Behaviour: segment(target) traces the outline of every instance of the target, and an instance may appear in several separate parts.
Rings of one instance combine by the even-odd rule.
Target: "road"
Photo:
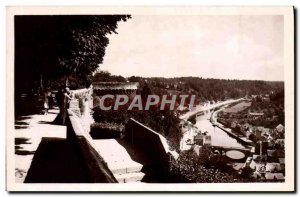
[[[210,110],[214,108],[229,104],[237,102],[244,100],[246,99],[243,98],[239,98],[241,99],[232,99],[221,102],[216,103],[211,105],[206,106],[198,105],[192,110],[188,112],[187,113],[180,116],[180,119],[187,120],[189,117],[194,115],[202,111],[205,111]]]

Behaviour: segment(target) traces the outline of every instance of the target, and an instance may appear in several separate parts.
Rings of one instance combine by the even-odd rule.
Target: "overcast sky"
[[[106,53],[103,63],[99,66],[103,70],[107,70],[113,74],[125,76],[164,77],[195,76],[206,78],[239,79],[264,80],[269,80],[276,81],[283,80],[283,16],[140,16],[134,16],[126,22],[120,22],[117,30],[118,34],[113,34],[109,36],[110,43],[106,49]]]

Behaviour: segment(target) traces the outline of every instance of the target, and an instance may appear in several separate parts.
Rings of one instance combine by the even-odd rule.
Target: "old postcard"
[[[295,191],[295,173],[294,79],[294,7],[7,7],[7,87],[6,91],[7,117],[6,145],[7,149],[7,191],[160,191],[164,192],[187,191]]]

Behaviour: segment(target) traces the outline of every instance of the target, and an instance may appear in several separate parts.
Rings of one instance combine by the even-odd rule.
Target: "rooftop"
[[[267,180],[284,180],[285,178],[283,174],[284,173],[266,173],[265,176]]]

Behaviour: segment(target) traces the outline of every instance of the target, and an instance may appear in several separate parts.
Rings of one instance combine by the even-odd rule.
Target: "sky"
[[[232,79],[264,80],[271,81],[283,81],[284,61],[283,45],[284,45],[283,16],[277,15],[269,15],[265,16],[261,15],[251,16],[242,15],[222,16],[213,15],[209,16],[197,15],[199,16],[159,15],[133,15],[132,18],[125,22],[119,22],[117,30],[118,34],[113,34],[109,35],[109,39],[110,43],[107,47],[103,63],[99,65],[101,70],[105,70],[116,75],[121,75],[125,77],[133,76],[154,77],[172,77],[193,76],[207,78]]]

